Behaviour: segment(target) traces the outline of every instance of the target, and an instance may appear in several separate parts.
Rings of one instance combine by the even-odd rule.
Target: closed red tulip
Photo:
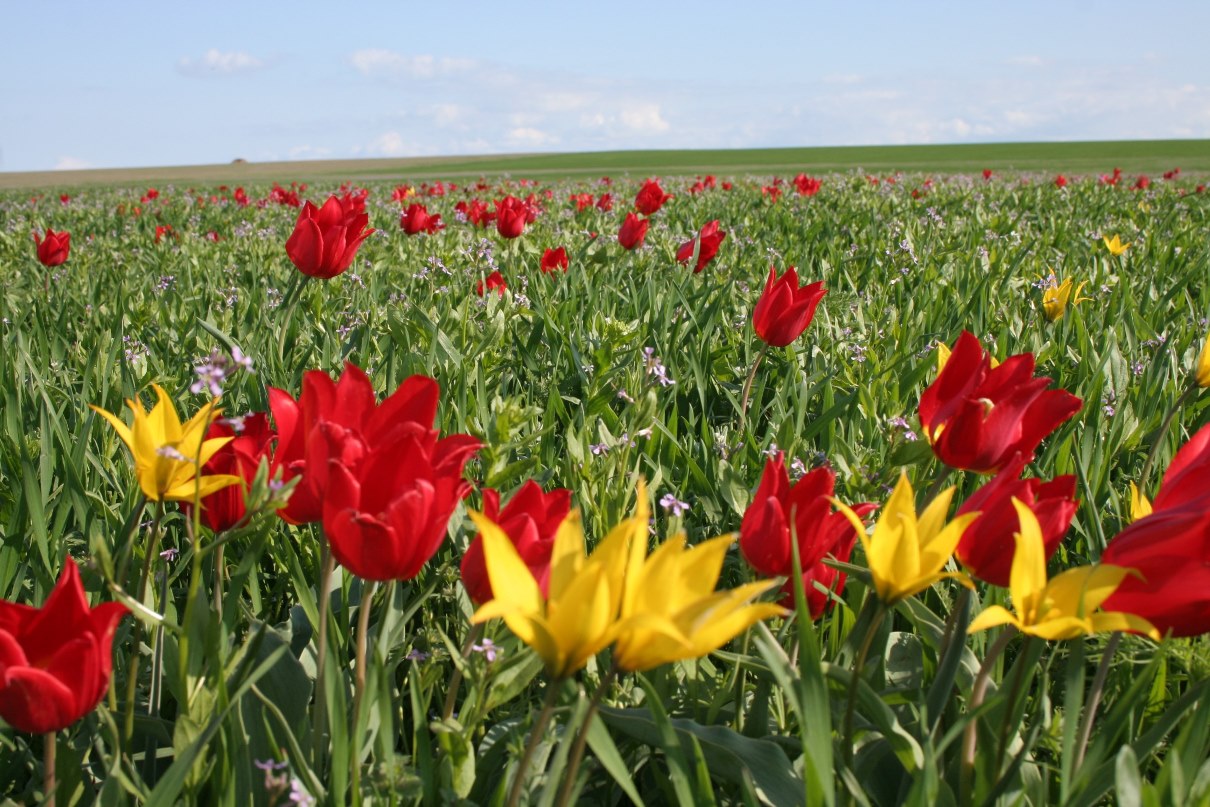
[[[55,587],[41,608],[0,600],[0,718],[18,730],[32,734],[42,734],[66,728],[93,710],[107,690],[112,669],[112,641],[118,622],[129,611],[124,605],[112,602],[89,607],[75,560],[68,557]]]
[[[496,203],[495,220],[498,233],[504,238],[511,239],[519,237],[524,231],[526,225],[530,219],[531,211],[524,201],[510,195]]]
[[[37,258],[44,266],[53,267],[61,265],[68,259],[70,250],[70,232],[64,231],[57,233],[48,227],[44,237],[34,233]]]
[[[407,235],[415,235],[420,233],[433,234],[444,228],[440,214],[429,214],[425,205],[417,203],[411,203],[401,216],[400,226]]]
[[[835,475],[827,466],[813,470],[791,486],[781,453],[768,460],[753,501],[744,514],[740,531],[740,549],[750,566],[762,575],[793,577],[792,534],[797,540],[807,602],[813,619],[817,619],[828,609],[831,599],[826,591],[839,594],[845,586],[845,575],[822,561],[826,558],[847,562],[858,536],[843,513],[834,511],[831,499],[834,491]],[[877,507],[872,503],[859,503],[850,508],[862,518]],[[784,603],[793,606],[793,579],[783,586]]]
[[[658,180],[647,179],[636,194],[635,203],[635,209],[644,216],[649,217],[655,213],[668,201],[673,198],[673,195],[665,192],[660,185]]]
[[[713,220],[702,227],[697,237],[688,241],[681,245],[676,254],[676,261],[686,264],[692,259],[696,244],[700,242],[697,261],[694,268],[694,273],[699,273],[717,254],[721,244],[726,237],[727,233],[719,229],[719,220]]]
[[[957,341],[948,360],[936,379],[923,393],[919,407],[920,422],[937,458],[952,468],[988,473],[998,472],[1019,452],[1029,462],[1041,440],[1081,409],[1082,400],[1064,390],[1047,390],[1051,378],[1034,376],[1034,358],[1032,353],[1013,355],[995,368],[991,368],[991,358],[974,335],[964,331]]]
[[[649,226],[649,220],[640,218],[634,213],[628,213],[618,232],[618,242],[624,249],[632,250],[642,246]]]
[[[1135,569],[1137,576],[1128,576],[1104,603],[1104,609],[1132,613],[1147,619],[1161,632],[1183,637],[1210,633],[1210,424],[1201,428],[1177,453],[1165,474],[1150,515],[1137,519],[1111,540],[1101,557],[1102,562]]]
[[[508,288],[508,283],[504,282],[504,275],[500,274],[500,270],[496,269],[484,280],[480,280],[479,285],[474,288],[481,298],[486,292],[495,291],[497,297],[504,297],[504,290]]]
[[[1055,177],[1054,184],[1056,188],[1064,188],[1068,183],[1067,179],[1064,175],[1060,174]]]
[[[557,530],[570,511],[571,491],[566,489],[555,489],[546,494],[537,483],[531,480],[525,483],[501,510],[499,492],[490,488],[483,491],[483,514],[501,527],[536,580],[544,597],[548,594],[551,555]],[[491,584],[486,568],[481,536],[477,534],[465,552],[460,567],[462,580],[469,596],[477,606],[494,599]]]
[[[244,518],[246,511],[245,501],[263,457],[267,457],[276,433],[269,425],[267,413],[257,412],[239,418],[215,420],[208,429],[204,439],[227,437],[233,438],[216,452],[203,467],[204,474],[228,474],[240,476],[242,484],[228,486],[201,499],[201,521],[216,533],[231,529]],[[191,504],[182,503],[182,511],[189,515]]]
[[[559,246],[558,248],[545,250],[540,262],[540,268],[543,273],[549,273],[558,270],[566,272],[569,266],[569,259],[567,255],[565,247]]]
[[[822,188],[822,180],[811,177],[801,173],[794,178],[795,187],[798,193],[809,197],[815,195]]]
[[[770,346],[781,347],[789,345],[802,334],[812,321],[817,305],[826,293],[821,280],[800,287],[795,268],[791,265],[779,279],[771,265],[765,288],[753,311],[752,321],[757,335]]]
[[[360,368],[348,362],[337,382],[321,371],[309,371],[304,375],[301,394],[297,400],[284,390],[268,387],[269,400],[278,436],[272,459],[272,470],[281,469],[283,482],[302,476],[292,493],[288,506],[278,511],[283,520],[293,524],[309,523],[321,520],[323,497],[327,482],[327,443],[321,448],[315,445],[315,432],[320,421],[341,426],[357,439],[348,441],[349,450],[354,451],[358,445],[392,442],[405,432],[426,433],[432,429],[439,399],[439,388],[435,380],[419,375],[410,376],[389,396],[378,404],[371,381]]]
[[[301,209],[293,232],[285,244],[287,254],[296,267],[307,276],[328,279],[347,271],[361,244],[375,229],[367,227],[369,217],[364,211],[364,197],[360,201],[360,207],[356,198],[332,196],[318,209],[309,200]]]
[[[966,527],[956,550],[957,557],[974,577],[997,586],[1008,587],[1016,544],[1014,534],[1020,532],[1019,520],[1012,502],[1015,498],[1033,510],[1041,528],[1046,558],[1052,557],[1067,531],[1078,505],[1075,498],[1076,478],[1070,475],[1060,476],[1051,481],[1019,478],[1027,463],[1022,456],[1018,455],[991,480],[982,486],[960,506],[956,515],[979,512],[978,518]]]

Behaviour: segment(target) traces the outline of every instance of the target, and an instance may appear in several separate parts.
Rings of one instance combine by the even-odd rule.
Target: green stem
[[[313,715],[312,734],[313,767],[317,773],[322,770],[323,748],[323,737],[326,719],[326,693],[324,688],[327,650],[328,617],[330,608],[330,584],[335,562],[330,552],[326,539],[321,530],[320,534],[321,550],[321,569],[318,589],[319,601],[319,618],[316,661],[317,667],[315,683],[315,710]]]
[[[582,761],[590,728],[604,695],[609,689],[619,671],[615,663],[599,684],[591,700],[584,720],[577,734],[564,774],[564,778],[555,802],[556,807],[565,807],[570,801],[579,766]]]
[[[442,720],[447,720],[452,716],[462,677],[462,667],[455,666],[448,688],[442,711]],[[463,662],[468,663],[472,647],[476,643],[482,638],[485,628],[483,622],[473,625],[461,651]]]
[[[983,702],[993,666],[1008,644],[1017,633],[1016,628],[1010,625],[1000,635],[996,641],[988,651],[975,679],[968,707],[968,713],[976,710]],[[973,797],[974,765],[977,742],[977,717],[972,717],[965,728],[963,739],[960,775],[960,804],[971,804]]]
[[[44,807],[55,807],[57,786],[56,775],[56,748],[57,732],[51,731],[43,734],[43,764],[44,768],[43,775]]]
[[[130,585],[127,576],[129,569],[129,565],[133,552],[133,540],[139,524],[139,518],[148,501],[145,494],[140,493],[133,511],[129,517],[129,528],[125,534],[121,545],[122,547],[115,579],[120,585],[125,586]]]
[[[288,289],[280,307],[282,314],[279,326],[278,364],[283,363],[285,344],[289,331],[289,324],[293,317],[295,307],[301,296],[301,291],[309,276],[298,272],[292,284]]]
[[[742,394],[740,412],[740,426],[742,431],[744,427],[750,396],[752,386],[759,367],[762,361],[769,349],[769,345],[764,343],[754,362],[744,385]]]
[[[863,669],[875,636],[878,632],[887,610],[880,600],[875,599],[876,609],[854,663],[848,689],[841,741],[845,766],[851,768],[853,760],[854,744],[852,735],[858,687]],[[877,597],[872,593],[866,596]]]
[[[1198,391],[1199,387],[1192,385],[1180,396],[1167,413],[1154,440],[1146,458],[1138,483],[1139,490],[1144,493],[1148,488],[1148,477],[1159,448],[1163,442],[1167,432],[1181,407]]]
[[[164,650],[163,644],[165,628],[162,622],[156,629],[153,640],[152,651],[152,664],[148,705],[149,717],[159,717],[162,693],[163,654]],[[154,775],[156,755],[158,751],[158,744],[153,733],[149,733],[146,741],[144,759],[145,780],[150,782]],[[168,598],[169,582],[169,570],[165,565],[159,601],[162,610]]]
[[[1082,765],[1085,756],[1095,717],[1103,691],[1111,660],[1123,635],[1121,631],[1115,631],[1107,642],[1090,690],[1086,710],[1081,722],[1076,743],[1076,754],[1072,771],[1078,771]]]
[[[356,634],[356,660],[354,684],[353,729],[349,735],[353,739],[350,748],[350,779],[353,804],[361,804],[361,749],[359,740],[358,727],[360,723],[366,683],[367,638],[372,601],[375,587],[375,581],[363,581],[363,587]]]
[[[505,807],[515,807],[519,802],[525,781],[528,767],[539,743],[553,715],[555,704],[561,687],[562,679],[550,682],[541,711],[532,731],[518,766],[515,779],[512,786]]]
[[[137,693],[138,671],[141,654],[141,646],[143,635],[143,620],[136,620],[134,630],[132,647],[127,667],[128,673],[123,733],[124,741],[128,744],[133,737],[134,723],[134,706]],[[137,601],[142,605],[145,601],[147,587],[152,561],[157,552],[164,509],[163,501],[157,501],[151,528],[151,533],[146,550],[137,592]]]
[[[1011,717],[1024,684],[1027,664],[1023,663],[1025,656],[1023,647],[1023,652],[1017,663],[1012,685],[1006,705],[1004,718],[1002,722],[997,749],[996,764],[997,778],[1003,769],[1004,756],[1007,749],[1009,733],[1012,727]],[[1026,641],[1033,641],[1033,637],[1028,637]]]

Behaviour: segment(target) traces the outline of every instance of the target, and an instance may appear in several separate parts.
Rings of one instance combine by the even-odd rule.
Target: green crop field
[[[1205,141],[656,152],[275,164],[0,176],[0,581],[0,803],[78,805],[503,804],[987,805],[1210,804],[1210,399],[1210,199]]]

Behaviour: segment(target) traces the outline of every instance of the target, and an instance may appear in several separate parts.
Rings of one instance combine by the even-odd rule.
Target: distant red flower
[[[48,227],[44,237],[36,233],[32,234],[36,243],[36,252],[38,260],[45,266],[52,267],[61,265],[68,259],[70,250],[70,232],[64,231],[57,233]]]
[[[635,196],[635,208],[641,214],[649,217],[659,210],[673,195],[665,192],[660,185],[658,180],[648,178]]]
[[[729,181],[725,181],[720,184],[723,191],[731,191],[733,187],[733,183]]]
[[[402,202],[411,196],[415,195],[415,190],[412,186],[405,184],[396,186],[392,193],[392,201],[398,201]]]
[[[376,230],[367,227],[369,215],[355,210],[356,204],[332,195],[320,209],[307,200],[297,218],[294,230],[284,246],[287,254],[296,267],[305,275],[326,279],[339,275],[349,268],[362,242]]]
[[[159,196],[159,192],[156,188],[152,187],[147,189],[147,190],[142,197],[142,201],[144,202],[157,199]]]
[[[558,248],[545,250],[540,262],[540,268],[543,273],[548,273],[560,269],[566,273],[569,266],[569,261],[565,247],[559,246]]]
[[[1056,188],[1064,188],[1068,183],[1067,179],[1064,175],[1060,174],[1055,177],[1054,184]]]
[[[485,291],[495,290],[499,296],[503,296],[507,286],[505,279],[497,269],[486,277],[485,281],[480,281],[477,286],[477,292],[479,296],[484,296]]]
[[[157,225],[155,229],[154,239],[156,243],[160,243],[164,236],[175,236],[174,228],[170,225],[164,224],[166,225]]]
[[[478,199],[474,199],[469,202],[459,201],[455,206],[455,210],[460,213],[468,222],[477,227],[485,227],[494,220],[495,214],[490,212],[485,202]]]
[[[530,213],[528,206],[521,200],[514,196],[510,195],[501,200],[497,201],[495,214],[497,231],[504,238],[511,239],[519,237],[523,232],[527,223]]]
[[[568,198],[575,206],[577,214],[593,206],[594,202],[594,196],[590,193],[577,193],[572,195]]]
[[[613,196],[609,193],[603,193],[596,202],[596,208],[604,212],[610,212],[613,208]]]
[[[1151,181],[1146,175],[1140,175],[1132,187],[1135,190],[1144,190],[1150,187]]]
[[[62,194],[58,197],[62,205],[68,205],[71,200],[71,196],[68,194]]]
[[[727,233],[719,229],[719,220],[713,220],[702,227],[698,236],[682,244],[676,254],[676,260],[681,263],[686,264],[690,261],[696,248],[698,252],[698,257],[694,269],[694,273],[699,273],[717,254],[721,244],[726,237]]]
[[[233,200],[242,207],[248,205],[250,201],[243,187],[236,187],[233,193]]]
[[[793,181],[797,191],[800,195],[811,196],[815,195],[820,190],[822,183],[821,179],[809,177],[802,172],[795,177]]]
[[[1176,178],[1181,173],[1181,169],[1178,167],[1171,170],[1164,172],[1163,177],[1166,180],[1172,180]]]
[[[215,230],[211,230],[206,232],[205,237],[208,240],[215,243],[219,242],[221,240],[221,236]]]
[[[407,235],[415,235],[420,233],[433,234],[444,228],[440,214],[429,214],[425,205],[417,203],[411,203],[400,217],[400,226]]]
[[[716,177],[713,175],[706,175],[702,180],[703,184],[706,189],[711,190],[715,189],[716,185]]]
[[[774,203],[778,202],[782,194],[781,188],[775,185],[772,186],[762,186],[762,195],[767,197]]]
[[[777,347],[787,346],[800,336],[810,324],[818,304],[826,293],[821,280],[800,287],[795,268],[790,266],[781,277],[777,278],[775,269],[771,266],[764,291],[753,310],[752,322],[757,335],[769,345]]]
[[[618,241],[623,248],[629,250],[642,246],[648,229],[649,219],[641,219],[634,213],[628,213],[619,230]]]
[[[993,175],[992,169],[983,169],[982,174],[984,181],[990,181]]]

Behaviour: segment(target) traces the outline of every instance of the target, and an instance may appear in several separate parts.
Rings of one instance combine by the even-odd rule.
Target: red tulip
[[[1210,424],[1202,428],[1180,449],[1167,470],[1153,504],[1152,513],[1133,522],[1110,541],[1101,558],[1102,562],[1135,569],[1139,576],[1128,576],[1104,603],[1104,609],[1132,613],[1147,619],[1162,633],[1170,632],[1176,636],[1193,636],[1210,632]]]
[[[635,202],[635,208],[640,214],[649,217],[658,211],[666,202],[674,197],[664,191],[656,179],[648,179],[642,186],[636,195]]]
[[[1064,188],[1068,184],[1068,180],[1064,175],[1060,174],[1055,177],[1054,183],[1057,188]]]
[[[811,322],[818,304],[826,293],[819,281],[800,287],[795,268],[791,265],[780,279],[776,277],[775,269],[771,266],[764,291],[753,311],[752,321],[757,335],[770,346],[786,347],[802,334]]]
[[[407,235],[415,235],[422,232],[429,234],[433,234],[444,228],[440,214],[430,215],[425,205],[412,202],[401,216],[400,226]]]
[[[727,232],[719,230],[719,220],[713,220],[702,227],[698,237],[691,239],[680,246],[676,254],[676,260],[681,263],[688,263],[692,258],[696,245],[700,240],[700,246],[694,272],[699,273],[716,255],[722,242],[726,238]]]
[[[570,201],[574,203],[577,213],[581,212],[593,206],[594,202],[594,196],[590,193],[576,193],[569,196]]]
[[[1034,354],[1027,353],[1011,356],[993,370],[990,358],[974,335],[963,331],[943,369],[922,395],[919,407],[920,421],[937,457],[952,468],[988,473],[999,472],[1019,451],[1029,462],[1040,441],[1080,410],[1083,401],[1065,390],[1045,390],[1051,379],[1044,377],[1034,378]]]
[[[845,584],[845,575],[822,562],[828,557],[847,562],[857,538],[854,528],[842,513],[834,512],[831,497],[834,491],[835,475],[827,466],[812,470],[791,487],[781,453],[768,460],[753,501],[744,514],[740,531],[740,548],[747,562],[758,572],[767,576],[792,576],[791,519],[798,545],[805,591],[812,618],[817,619],[828,607],[831,600],[825,590],[840,594]],[[876,505],[868,503],[852,505],[853,511],[861,518],[874,510]],[[793,604],[793,579],[783,586],[785,604]],[[824,592],[815,586],[816,581],[823,587]]]
[[[624,249],[631,250],[642,246],[648,229],[649,219],[640,219],[635,213],[628,213],[618,232],[618,242]]]
[[[34,232],[37,258],[44,266],[51,267],[62,265],[68,258],[70,250],[70,233],[66,231],[57,233],[48,227],[43,238]]]
[[[982,176],[985,182],[990,180],[993,175],[992,169],[983,169]]]
[[[499,297],[503,297],[504,293],[507,288],[507,284],[504,278],[498,270],[494,270],[485,280],[481,280],[477,285],[476,291],[479,296],[484,296],[485,292],[495,290]]]
[[[321,520],[323,497],[327,482],[327,455],[322,453],[328,446],[314,446],[316,429],[320,421],[341,426],[354,438],[347,443],[351,452],[357,444],[377,444],[395,441],[403,433],[431,431],[437,410],[439,390],[436,380],[420,375],[411,376],[378,405],[369,377],[353,364],[347,363],[339,380],[335,382],[323,371],[309,371],[304,375],[301,395],[297,401],[286,391],[268,387],[269,400],[278,434],[271,470],[281,469],[283,482],[301,476],[302,480],[293,490],[288,506],[278,511],[283,520],[293,524],[309,523]]]
[[[544,597],[548,594],[550,563],[554,540],[559,526],[569,513],[571,493],[568,489],[557,489],[545,494],[537,483],[530,480],[521,487],[501,511],[499,493],[492,489],[484,489],[483,514],[502,528],[537,581]],[[472,601],[477,605],[490,601],[494,597],[486,568],[481,535],[476,535],[464,554],[460,567],[463,584]]]
[[[523,232],[531,214],[527,204],[516,197],[510,195],[501,200],[497,201],[495,215],[497,231],[504,238],[511,239],[519,237]]]
[[[0,600],[0,717],[17,730],[32,734],[42,734],[66,728],[90,712],[107,691],[112,668],[112,642],[117,624],[128,611],[123,604],[108,602],[91,609],[86,598],[75,559],[68,557],[55,587],[41,609]]]
[[[596,202],[596,208],[604,212],[610,212],[613,208],[613,196],[609,193],[603,193]]]
[[[559,246],[558,248],[545,250],[540,262],[540,268],[543,273],[548,273],[560,269],[566,273],[569,266],[569,259],[567,255],[565,247]]]
[[[1016,455],[993,479],[982,486],[958,508],[957,515],[978,512],[980,516],[965,529],[956,551],[958,558],[974,577],[997,586],[1008,587],[1016,544],[1014,534],[1021,530],[1012,499],[1018,499],[1033,511],[1040,524],[1047,559],[1054,554],[1067,530],[1078,506],[1075,496],[1076,478],[1067,474],[1048,482],[1038,479],[1019,479],[1026,463],[1022,455]]]
[[[245,500],[258,470],[262,456],[267,458],[276,433],[269,425],[267,413],[257,412],[240,418],[215,420],[210,426],[204,438],[233,437],[203,467],[204,474],[230,474],[239,476],[243,481],[243,485],[231,485],[201,499],[201,521],[216,533],[231,529],[243,519],[246,513]],[[182,502],[182,511],[188,516],[192,505]]]
[[[494,220],[495,214],[488,210],[486,203],[478,199],[474,199],[469,204],[465,201],[459,201],[455,206],[455,210],[462,214],[468,222],[477,227],[486,227],[488,223]]]
[[[816,178],[809,177],[801,173],[794,178],[794,183],[798,193],[809,197],[815,195],[820,189],[822,185],[822,181]]]
[[[368,216],[364,211],[364,198],[359,213],[356,199],[332,196],[318,209],[309,201],[302,207],[293,232],[285,244],[287,254],[296,267],[307,276],[328,279],[344,272],[349,268],[361,243],[374,232],[374,228],[367,228]]]

